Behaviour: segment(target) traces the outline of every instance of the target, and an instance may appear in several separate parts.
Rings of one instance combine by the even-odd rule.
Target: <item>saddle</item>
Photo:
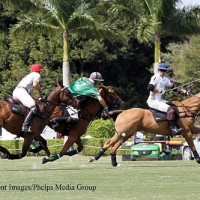
[[[171,106],[168,110],[167,113],[159,111],[155,109],[149,108],[149,109],[152,113],[154,117],[155,120],[158,121],[162,121],[177,120],[179,117],[179,112],[176,106],[176,105],[173,104],[169,102],[170,103],[166,103]]]
[[[167,121],[167,113],[163,112],[150,108],[149,109],[152,113],[155,120],[155,121],[159,121],[157,122],[162,121]]]
[[[7,102],[9,103],[11,111],[14,113],[19,115],[22,116],[26,117],[30,110],[30,109],[26,107],[19,101],[15,99],[11,96],[9,95],[6,99]],[[38,102],[36,103],[37,109],[37,116],[43,116],[44,114],[44,104],[42,102]]]

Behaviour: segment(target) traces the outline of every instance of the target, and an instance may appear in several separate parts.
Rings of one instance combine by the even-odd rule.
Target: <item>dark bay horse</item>
[[[43,158],[42,163],[44,164],[50,161],[50,162],[54,161],[58,159],[64,155],[72,156],[82,151],[83,147],[83,144],[80,137],[86,132],[87,128],[90,123],[97,115],[101,113],[103,109],[101,105],[98,100],[91,97],[86,97],[81,103],[80,105],[79,120],[76,124],[72,125],[70,129],[68,130],[66,129],[65,125],[59,125],[55,130],[59,132],[63,135],[67,135],[69,137],[68,138],[63,147],[60,153],[51,156],[47,158]],[[105,87],[100,87],[99,92],[102,97],[105,101],[107,105],[109,110],[113,110],[122,105],[122,101],[119,97],[111,88],[107,87],[103,86]],[[51,117],[57,117],[62,116],[62,111],[58,106]],[[78,147],[72,151],[68,151],[72,146],[75,142],[76,143]]]
[[[17,114],[13,113],[11,109],[11,103],[8,103],[10,102],[4,100],[0,100],[0,127],[4,128],[9,132],[18,136],[23,137],[24,137],[24,140],[22,148],[22,152],[19,154],[12,154],[5,148],[1,146],[0,147],[0,151],[3,153],[2,158],[7,158],[12,160],[15,159],[20,159],[27,155],[27,151],[28,151],[33,140],[34,139],[41,141],[46,147],[46,140],[40,136],[50,117],[56,106],[60,105],[60,103],[68,103],[69,100],[70,102],[70,96],[67,89],[62,87],[59,85],[49,94],[45,103],[40,102],[40,104],[43,108],[43,116],[37,115],[39,116],[35,116],[32,122],[31,127],[31,132],[29,133],[24,134],[21,132],[22,126],[24,120],[24,116]],[[48,156],[50,153],[47,147],[46,152]]]
[[[167,121],[156,122],[150,110],[138,108],[134,108],[122,111],[118,116],[115,123],[115,131],[116,129],[115,135],[104,144],[103,148],[100,149],[99,153],[94,156],[90,158],[89,163],[99,159],[104,153],[108,148],[111,148],[111,160],[113,166],[117,166],[118,164],[116,160],[116,152],[119,146],[123,143],[129,138],[137,131],[144,131],[149,133],[166,135],[170,136],[170,132],[169,130]],[[194,127],[195,118],[200,110],[200,93],[192,96],[186,99],[181,102],[175,101],[173,102],[177,107],[179,111],[180,115],[178,122],[179,127],[183,127],[183,131],[181,133],[189,145],[194,155],[194,157],[197,163],[200,164],[200,158],[197,152],[195,145],[194,146],[192,135],[195,134],[200,133],[200,128]]]

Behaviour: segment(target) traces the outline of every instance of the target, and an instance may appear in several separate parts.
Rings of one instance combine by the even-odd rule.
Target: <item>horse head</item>
[[[69,102],[73,99],[73,95],[69,92],[68,88],[67,88],[62,85],[58,83],[56,88],[49,94],[47,98],[48,102],[49,102],[55,105],[66,104],[66,105],[70,103]]]
[[[117,95],[115,91],[109,87],[105,86],[101,86],[103,87],[99,87],[99,93],[101,96],[105,101],[107,105],[109,110],[112,110],[121,108],[123,106],[123,102],[121,98]]]

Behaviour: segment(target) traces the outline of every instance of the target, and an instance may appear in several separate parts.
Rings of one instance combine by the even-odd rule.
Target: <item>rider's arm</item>
[[[40,85],[38,81],[34,80],[33,82],[33,86],[36,90],[40,91]]]
[[[156,93],[159,92],[157,93],[161,92],[158,87],[157,89],[153,84],[149,84],[147,87],[147,90],[151,91],[155,93]]]
[[[103,107],[104,108],[108,107],[107,106],[107,105],[104,99],[99,95],[98,98],[99,102]]]
[[[155,93],[159,92],[159,90],[156,86],[158,79],[157,73],[156,75],[154,75],[152,76],[150,81],[147,87],[147,90]]]

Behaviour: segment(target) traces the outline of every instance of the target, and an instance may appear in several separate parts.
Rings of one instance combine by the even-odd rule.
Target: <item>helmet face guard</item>
[[[95,72],[91,73],[89,78],[95,81],[100,82],[104,81],[104,79],[102,79],[102,75],[98,72]]]
[[[42,65],[38,64],[32,64],[31,67],[30,71],[33,72],[39,72],[43,70],[43,69]]]

